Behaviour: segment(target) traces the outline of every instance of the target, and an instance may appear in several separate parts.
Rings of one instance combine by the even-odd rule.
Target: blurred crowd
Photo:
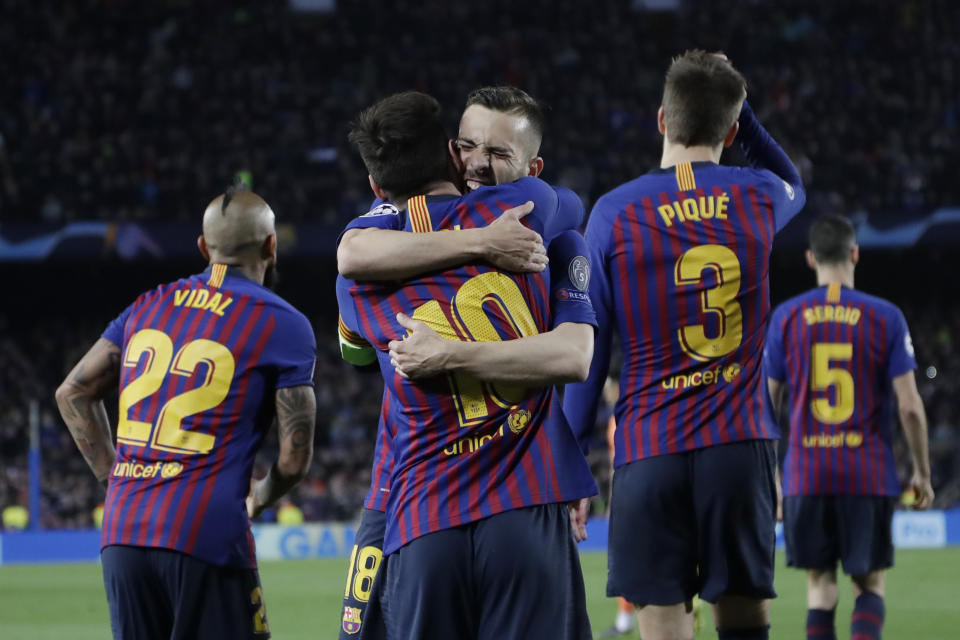
[[[11,318],[0,314],[0,512],[9,505],[28,505],[28,426],[31,401],[37,403],[42,459],[41,523],[48,528],[92,526],[94,508],[103,501],[103,491],[91,474],[58,415],[53,398],[55,388],[105,326],[105,321],[42,320],[27,327],[10,327]],[[358,515],[370,481],[370,468],[382,390],[379,372],[355,369],[341,361],[336,343],[331,340],[335,320],[327,316],[313,318],[320,350],[315,377],[318,397],[318,420],[314,463],[308,476],[284,501],[297,507],[306,520],[350,520]],[[918,363],[917,378],[930,423],[930,447],[937,508],[946,508],[960,504],[960,358],[960,305],[955,302],[904,307],[914,340]],[[609,489],[610,463],[605,434],[609,409],[601,409],[591,444],[590,462],[602,490],[593,511],[603,513]],[[264,475],[277,454],[276,435],[272,430],[257,458],[255,475]],[[910,471],[909,456],[901,429],[895,428],[895,449],[901,480],[907,481]],[[116,398],[107,403],[112,425],[116,423]]]
[[[354,0],[337,2],[333,13],[306,14],[292,11],[286,0],[256,2],[91,0],[62,3],[4,0],[0,5],[0,172],[0,220],[189,219],[239,173],[248,176],[282,218],[342,221],[362,210],[370,200],[363,168],[345,140],[349,121],[376,98],[410,88],[430,92],[445,105],[452,132],[466,94],[477,86],[506,83],[523,87],[550,108],[544,150],[547,179],[574,188],[590,204],[599,194],[657,164],[660,146],[655,121],[664,71],[672,55],[693,46],[724,50],[748,78],[751,98],[764,121],[801,167],[809,190],[808,208],[819,210],[911,210],[960,202],[960,183],[951,176],[960,159],[960,70],[960,3],[947,0],[785,0],[781,2],[682,0],[676,12],[642,12],[637,0],[533,0],[521,3],[499,0],[481,3]]]

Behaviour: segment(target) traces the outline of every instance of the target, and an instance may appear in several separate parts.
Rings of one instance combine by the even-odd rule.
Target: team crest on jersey
[[[359,632],[362,623],[361,618],[362,609],[348,606],[345,606],[342,623],[342,627],[345,632],[349,634],[355,634]]]
[[[742,370],[742,365],[738,363],[732,363],[725,368],[723,372],[724,379],[728,382],[732,382],[733,380],[737,378]]]
[[[846,446],[852,448],[856,448],[862,445],[863,440],[863,436],[861,432],[849,431],[845,435]]]
[[[371,217],[387,215],[398,215],[399,211],[393,204],[387,203],[381,203],[381,204],[361,216],[362,217]]]
[[[162,477],[166,478],[170,478],[175,477],[181,473],[183,469],[183,465],[180,462],[175,461],[169,462],[164,465],[161,472]]]
[[[511,412],[508,418],[508,425],[511,431],[515,434],[520,434],[528,425],[531,419],[531,412],[521,409]]]
[[[583,256],[577,256],[569,263],[568,274],[572,284],[581,291],[585,291],[589,287],[590,271],[590,266],[588,260]]]

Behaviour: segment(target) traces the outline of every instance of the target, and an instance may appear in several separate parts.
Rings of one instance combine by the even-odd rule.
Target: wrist
[[[482,227],[471,229],[462,229],[455,232],[458,236],[463,237],[465,250],[468,259],[484,260],[488,260],[492,251],[491,245],[488,239],[488,231],[489,227]]]

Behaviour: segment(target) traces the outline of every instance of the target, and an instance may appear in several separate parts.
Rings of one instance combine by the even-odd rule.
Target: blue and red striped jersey
[[[911,339],[903,313],[891,302],[836,284],[816,288],[783,303],[773,312],[765,350],[766,376],[784,382],[788,394],[790,428],[784,468],[783,487],[785,495],[836,494],[900,495],[900,488],[892,449],[893,397],[892,379],[917,369]]]
[[[387,422],[390,410],[390,395],[385,391],[383,397],[377,432],[371,476],[371,485],[364,501],[364,508],[383,512],[386,511],[386,504],[390,489],[390,476],[392,469],[393,458],[392,453],[392,432],[388,432]]]
[[[774,236],[802,207],[806,198],[799,176],[787,156],[763,129],[746,103],[740,118],[741,145],[754,168],[727,167],[708,162],[682,163],[669,168],[654,170],[603,195],[593,208],[585,234],[595,272],[590,291],[600,324],[590,376],[585,383],[566,386],[564,409],[581,441],[594,425],[598,399],[609,368],[612,331],[619,332],[624,366],[620,374],[620,395],[616,405],[616,466],[639,459],[749,439],[777,438],[763,417],[762,352],[769,312],[768,263]]]
[[[384,552],[388,554],[419,536],[525,506],[572,500],[596,494],[596,485],[561,410],[556,388],[528,389],[482,383],[461,374],[416,381],[405,380],[390,366],[388,341],[403,338],[404,330],[395,319],[400,311],[426,323],[448,340],[501,341],[541,333],[562,322],[596,323],[586,288],[589,278],[584,241],[576,232],[554,233],[560,203],[553,189],[532,177],[514,183],[485,188],[459,198],[450,196],[413,197],[408,203],[405,230],[416,232],[484,226],[506,209],[532,199],[536,209],[523,220],[559,248],[565,247],[566,260],[551,258],[551,269],[541,274],[506,275],[485,264],[464,266],[426,275],[403,283],[362,284],[339,278],[337,287],[342,323],[375,347],[390,404],[384,430],[392,446],[393,464],[389,485]]]
[[[215,263],[201,274],[166,284],[142,295],[106,328],[103,337],[122,348],[116,461],[109,480],[100,544],[169,548],[219,566],[255,567],[254,546],[245,505],[256,451],[275,416],[275,389],[312,384],[316,342],[309,320],[279,296],[244,276],[237,268]]]

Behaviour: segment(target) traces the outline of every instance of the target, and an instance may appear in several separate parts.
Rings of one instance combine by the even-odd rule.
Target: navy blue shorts
[[[892,536],[892,521],[897,501],[897,497],[865,495],[805,495],[784,497],[784,533],[786,544],[788,566],[812,570],[834,570],[839,559],[846,574],[858,576],[893,567],[894,551]]]
[[[567,505],[550,504],[507,511],[469,524],[428,534],[412,541],[391,555],[387,568],[383,604],[389,637],[393,640],[520,640],[538,639],[563,640],[588,640],[592,637],[586,609],[585,592],[578,552],[571,531]]]
[[[110,614],[112,632],[115,640],[178,640],[220,638],[263,640],[270,638],[258,570],[216,566],[179,552],[167,549],[113,545],[102,549],[101,560]]]
[[[380,511],[364,509],[358,529],[349,564],[339,636],[341,640],[352,638],[362,640],[385,640],[386,630],[381,607],[381,597],[384,571],[383,564],[386,559],[382,555],[385,526],[385,514]]]
[[[610,515],[607,596],[622,596],[634,604],[667,606],[689,601],[698,593],[703,600],[713,603],[725,594],[760,599],[777,597],[773,587],[775,540],[775,455],[772,441],[752,440],[643,459],[618,467],[614,473]]]

